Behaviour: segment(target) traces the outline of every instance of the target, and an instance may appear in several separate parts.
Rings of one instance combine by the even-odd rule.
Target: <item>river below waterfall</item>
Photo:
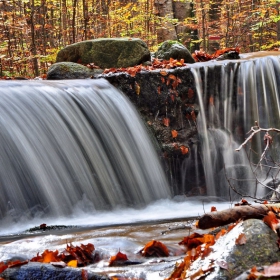
[[[57,250],[61,253],[65,248],[67,244],[71,243],[75,246],[90,243],[94,244],[96,251],[101,255],[101,261],[85,268],[90,272],[99,273],[104,273],[110,276],[117,275],[121,275],[127,277],[135,277],[145,279],[163,279],[169,275],[173,269],[175,263],[184,257],[184,248],[178,245],[181,240],[195,230],[192,217],[196,217],[210,211],[211,206],[216,206],[218,210],[229,208],[231,204],[209,197],[199,197],[193,198],[177,197],[172,200],[164,200],[158,201],[150,205],[143,209],[119,209],[112,212],[97,212],[93,214],[83,213],[77,209],[76,216],[66,219],[61,218],[35,219],[23,222],[14,223],[12,227],[6,228],[2,225],[0,233],[0,261],[4,261],[8,259],[18,257],[24,259],[30,259],[38,254],[42,254],[44,250]],[[150,240],[155,240],[160,241],[167,246],[170,252],[171,256],[167,258],[143,258],[138,253]],[[119,251],[126,254],[130,262],[139,262],[139,264],[116,267],[109,267],[108,262],[111,256],[115,255]],[[42,232],[26,233],[27,229],[41,224],[42,223],[49,225],[72,225],[75,227],[62,230],[57,230]]]

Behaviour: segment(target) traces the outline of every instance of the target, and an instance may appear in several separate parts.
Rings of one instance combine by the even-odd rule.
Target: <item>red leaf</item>
[[[178,134],[179,133],[175,130],[173,130],[171,131],[172,137],[173,138],[177,138]]]
[[[235,244],[240,245],[242,245],[246,243],[247,239],[246,240],[246,235],[243,233],[241,233],[235,241]]]
[[[275,233],[276,231],[276,230],[279,226],[279,221],[276,216],[272,211],[269,211],[267,215],[263,218],[264,223],[266,223]]]
[[[170,119],[168,118],[163,118],[163,124],[164,126],[169,127],[170,121]]]
[[[1,273],[9,267],[3,262],[0,262],[0,273]]]
[[[119,252],[114,256],[110,257],[109,264],[109,266],[113,266],[115,262],[118,262],[116,261],[121,262],[119,261],[123,262],[128,260],[127,255],[120,252]]]
[[[153,256],[161,257],[165,257],[169,256],[169,251],[167,247],[161,242],[159,241],[153,240],[149,242],[148,242],[142,250],[140,251],[142,255],[146,257]]]
[[[211,212],[217,211],[217,208],[213,206],[211,208]]]

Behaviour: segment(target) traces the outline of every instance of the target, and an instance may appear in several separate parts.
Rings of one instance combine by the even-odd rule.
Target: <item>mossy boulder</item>
[[[277,234],[266,225],[262,220],[254,219],[250,219],[236,225],[230,232],[218,239],[216,243],[212,247],[212,251],[208,256],[203,259],[200,258],[192,263],[190,273],[186,276],[191,276],[195,271],[201,267],[207,267],[213,264],[213,268],[208,276],[202,279],[230,280],[234,279],[244,272],[255,266],[257,267],[266,265],[270,265],[276,262],[280,261],[280,254],[277,242],[278,238]],[[236,241],[241,234],[244,234],[244,242],[238,242]]]
[[[76,43],[68,46],[58,52],[56,62],[61,62],[65,61],[70,62],[78,62],[84,64],[93,63],[103,69],[108,68],[115,68],[128,67],[135,66],[150,60],[150,52],[145,42],[140,39],[136,38],[98,38],[100,39],[89,40]]]
[[[73,79],[85,79],[95,75],[95,71],[90,69],[87,67],[77,63],[69,62],[59,62],[61,63],[56,63],[51,66],[48,71],[47,75],[47,79],[50,80]]]
[[[170,58],[177,59],[184,59],[184,62],[189,63],[195,63],[195,61],[188,49],[185,46],[178,42],[169,40],[162,43],[157,52],[155,52],[154,56],[160,59],[169,60]]]

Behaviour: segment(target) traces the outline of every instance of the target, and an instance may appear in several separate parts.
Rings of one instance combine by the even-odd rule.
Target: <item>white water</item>
[[[229,190],[228,178],[241,194],[256,197],[256,193],[260,199],[264,194],[264,188],[256,183],[256,178],[262,182],[277,177],[277,171],[267,173],[268,169],[264,168],[258,170],[257,175],[252,173],[250,166],[257,163],[264,148],[263,133],[258,134],[254,138],[252,147],[258,155],[252,156],[249,161],[244,148],[239,152],[234,151],[246,139],[251,128],[257,120],[261,128],[279,128],[280,118],[280,80],[279,76],[280,70],[280,56],[268,56],[261,58],[238,62],[226,61],[218,63],[217,66],[210,63],[191,68],[195,80],[199,109],[197,124],[201,142],[201,153],[196,156],[201,158],[204,172],[207,194],[235,199],[240,196]],[[268,157],[272,156],[276,162],[280,160],[279,151],[279,137],[273,133],[274,142],[268,153]]]
[[[0,108],[1,112],[0,121],[0,186],[1,190],[0,203],[0,219],[6,217],[18,220],[23,216],[37,217],[45,213],[51,216],[62,217],[72,214],[73,207],[83,199],[91,202],[83,205],[85,211],[108,210],[119,206],[126,207],[142,207],[156,200],[170,197],[169,187],[157,155],[141,120],[136,111],[127,98],[104,80],[95,81],[91,80],[81,81],[27,81],[13,82],[3,81],[0,85]]]

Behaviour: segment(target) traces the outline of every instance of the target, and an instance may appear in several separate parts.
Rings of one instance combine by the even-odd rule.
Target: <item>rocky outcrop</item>
[[[84,64],[94,63],[97,66],[103,69],[108,68],[117,68],[134,66],[145,62],[150,60],[150,52],[145,42],[140,39],[134,38],[101,38],[99,39],[89,40],[76,43],[68,46],[58,52],[56,62],[61,62],[65,61],[72,62],[78,62]]]
[[[277,244],[278,237],[276,233],[267,226],[262,220],[254,219],[249,219],[238,224],[227,234],[219,238],[212,248],[212,252],[206,257],[204,259],[200,258],[193,262],[186,278],[191,276],[194,272],[200,268],[212,265],[211,273],[206,276],[205,279],[227,280],[226,279],[230,280],[237,277],[245,271],[255,266],[269,265],[279,261],[280,259],[280,253]],[[236,241],[241,234],[243,234],[244,241],[239,243]]]
[[[188,49],[183,45],[180,43],[176,41],[166,41],[162,43],[157,52],[155,52],[154,56],[160,59],[169,60],[170,58],[177,59],[185,59],[183,60],[187,63],[195,63],[195,61]]]
[[[47,79],[50,80],[72,79],[85,79],[94,76],[95,72],[95,71],[90,69],[87,67],[77,63],[69,62],[59,62],[61,63],[56,63],[51,66],[47,74]]]

